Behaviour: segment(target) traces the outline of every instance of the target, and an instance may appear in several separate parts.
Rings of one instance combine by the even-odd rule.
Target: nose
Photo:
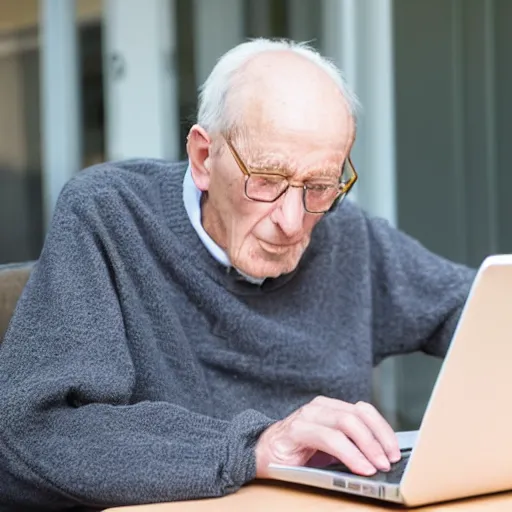
[[[292,187],[291,185],[281,199],[281,202],[276,211],[275,221],[279,226],[287,237],[292,238],[302,231],[305,212],[302,199],[303,191],[302,187]]]

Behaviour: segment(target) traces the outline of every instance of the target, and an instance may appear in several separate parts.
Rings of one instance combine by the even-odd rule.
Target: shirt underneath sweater
[[[371,219],[349,201],[320,221],[296,271],[256,286],[227,269],[210,255],[190,223],[183,204],[182,186],[186,165],[146,160],[104,164],[82,172],[69,182],[61,194],[42,254],[22,295],[0,351],[0,510],[60,510],[82,507],[102,509],[111,506],[220,496],[234,491],[255,477],[254,445],[263,429],[320,394],[351,402],[371,399],[371,368],[387,356],[420,350],[443,357],[475,273],[430,253],[417,242],[378,219]]]

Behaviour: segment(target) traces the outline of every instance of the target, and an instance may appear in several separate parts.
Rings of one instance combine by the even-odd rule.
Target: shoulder
[[[168,173],[179,172],[185,172],[186,162],[173,163],[155,159],[138,159],[103,163],[82,170],[67,183],[63,191],[68,195],[85,195],[89,197],[129,189],[136,191],[159,186]]]
[[[83,212],[92,208],[104,208],[122,202],[126,207],[141,203],[157,205],[160,200],[161,187],[169,174],[184,174],[187,164],[186,162],[171,163],[167,161],[154,159],[135,159],[103,163],[82,170],[67,183],[60,194],[56,209],[66,209],[79,210]]]

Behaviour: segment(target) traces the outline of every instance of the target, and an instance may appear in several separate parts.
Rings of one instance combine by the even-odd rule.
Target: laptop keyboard
[[[360,478],[386,483],[396,484],[400,483],[402,477],[407,465],[411,451],[406,452],[402,452],[402,458],[396,463],[391,464],[390,471],[387,472],[379,471],[375,474],[371,476],[363,476]],[[331,471],[337,471],[350,474],[354,474],[349,468],[342,464],[334,464],[326,467],[325,469]]]

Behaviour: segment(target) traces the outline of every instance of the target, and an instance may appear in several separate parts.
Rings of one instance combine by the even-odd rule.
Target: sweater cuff
[[[265,430],[278,420],[273,420],[262,414],[254,410],[247,410],[233,418],[227,433],[227,461],[223,478],[225,486],[224,490],[226,494],[237,491],[241,486],[252,480],[256,477],[256,464],[255,447],[260,435]]]

